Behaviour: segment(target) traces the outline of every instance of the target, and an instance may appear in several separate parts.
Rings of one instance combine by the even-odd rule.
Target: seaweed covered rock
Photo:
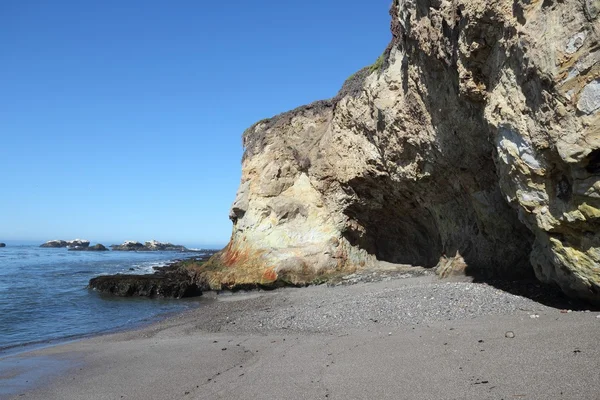
[[[124,297],[128,297],[137,296],[155,298],[180,298],[200,296],[202,292],[201,288],[195,283],[185,269],[182,269],[177,265],[157,269],[156,273],[143,275],[121,274],[102,276],[96,277],[90,280],[88,287],[103,293]]]

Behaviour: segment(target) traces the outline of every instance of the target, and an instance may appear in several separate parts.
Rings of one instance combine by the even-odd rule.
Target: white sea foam
[[[199,253],[199,255],[205,255],[207,254],[205,250],[200,248],[190,248],[187,250],[191,250],[190,251]]]
[[[151,274],[155,272],[155,267],[163,267],[169,264],[167,263],[168,262],[147,262],[139,264],[135,264],[128,268],[124,273],[128,274],[137,275]]]

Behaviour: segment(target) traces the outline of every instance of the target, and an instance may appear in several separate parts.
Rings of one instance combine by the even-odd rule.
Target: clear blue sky
[[[251,123],[309,102],[333,96],[348,75],[377,59],[389,41],[389,0],[220,1],[142,1],[17,0],[0,2],[0,241],[67,239],[79,237],[101,242],[154,239],[196,245],[225,245],[232,231],[227,212],[234,199],[241,173],[241,134]]]

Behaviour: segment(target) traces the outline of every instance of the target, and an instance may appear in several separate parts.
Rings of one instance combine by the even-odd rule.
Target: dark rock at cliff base
[[[52,240],[45,243],[39,247],[46,248],[57,248],[76,247],[87,248],[91,242],[87,240],[77,239],[68,241],[62,240]]]
[[[143,244],[139,242],[135,241],[126,241],[120,245],[112,245],[110,246],[113,251],[188,251],[188,249],[181,245],[176,245],[169,243],[165,243],[153,240],[154,241],[148,241]]]
[[[69,251],[110,251],[104,245],[100,244],[96,244],[96,245],[88,247],[83,247],[77,246],[68,248]]]
[[[0,243],[0,248],[6,247],[6,244],[4,243]]]
[[[188,273],[184,265],[180,261],[168,266],[155,268],[156,272],[153,274],[139,275],[127,274],[120,274],[96,277],[90,280],[89,287],[100,292],[122,297],[131,297],[136,296],[154,298],[177,298],[194,297],[202,295],[202,290]]]
[[[169,276],[158,276],[153,274],[151,275],[125,275],[103,276],[93,278],[89,283],[89,287],[98,291],[122,297],[140,296],[153,298],[157,297],[164,298],[179,298],[200,296],[202,293],[199,287],[188,278],[181,275]]]

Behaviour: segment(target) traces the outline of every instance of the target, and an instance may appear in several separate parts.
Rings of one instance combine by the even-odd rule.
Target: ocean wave
[[[135,264],[128,268],[124,273],[133,275],[137,275],[152,274],[155,272],[155,268],[163,267],[169,264],[168,262],[146,262],[148,263]]]

